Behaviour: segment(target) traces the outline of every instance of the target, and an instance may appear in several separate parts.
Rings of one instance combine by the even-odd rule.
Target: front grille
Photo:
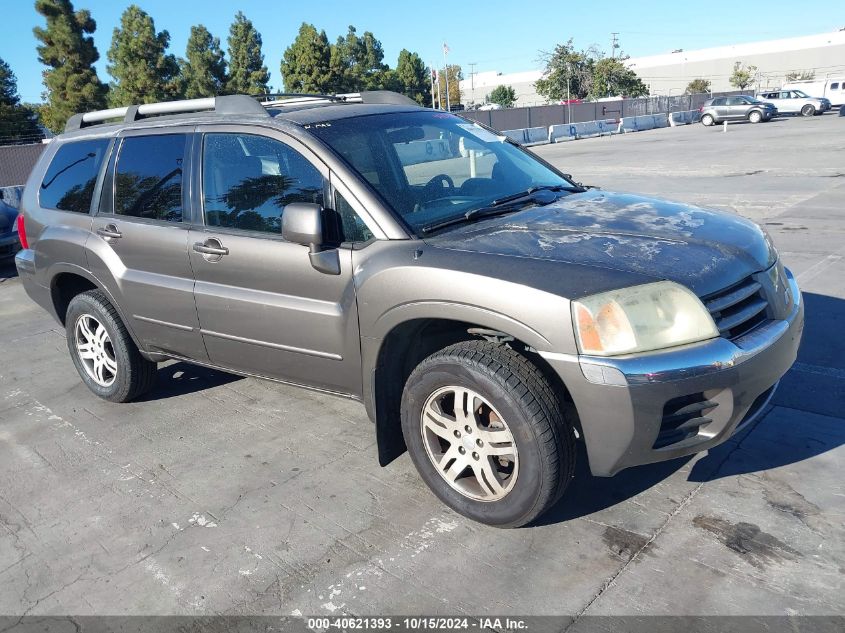
[[[708,416],[719,404],[708,399],[700,392],[671,399],[664,406],[660,430],[653,446],[654,449],[664,448],[682,441],[697,434],[700,427],[714,421]]]
[[[745,334],[767,320],[767,309],[768,303],[761,284],[756,281],[750,276],[738,283],[703,298],[703,302],[713,318],[721,336],[730,339],[735,339]]]

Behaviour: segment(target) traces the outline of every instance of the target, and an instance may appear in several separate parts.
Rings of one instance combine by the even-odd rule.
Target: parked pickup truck
[[[423,479],[444,503],[476,521],[503,527],[527,524],[557,501],[575,474],[576,442],[584,442],[591,473],[608,477],[625,468],[704,451],[723,442],[758,417],[796,356],[804,321],[800,289],[762,228],[734,214],[586,187],[493,130],[442,111],[424,109],[394,93],[368,92],[342,96],[280,96],[261,102],[243,95],[132,107],[75,115],[47,148],[25,187],[17,269],[28,294],[66,328],[69,353],[83,382],[99,398],[127,402],[152,389],[157,363],[176,359],[301,386],[361,401],[374,424],[382,466],[407,451]]]

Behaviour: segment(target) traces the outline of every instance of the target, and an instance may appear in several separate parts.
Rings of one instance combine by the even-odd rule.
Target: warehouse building
[[[736,62],[758,67],[752,89],[777,88],[783,83],[790,72],[803,72],[814,73],[816,78],[833,77],[845,77],[845,29],[836,32],[687,51],[680,49],[671,53],[627,59],[626,65],[636,72],[649,87],[653,95],[681,95],[690,81],[697,78],[710,79],[712,91],[732,90],[729,80]],[[517,95],[517,107],[545,104],[545,99],[537,94],[534,84],[542,75],[542,69],[524,72],[504,74],[494,71],[477,73],[461,82],[462,100],[466,103],[483,103],[486,96],[498,85],[512,85]]]

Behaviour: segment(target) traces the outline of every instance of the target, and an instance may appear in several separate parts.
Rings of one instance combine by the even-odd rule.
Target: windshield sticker
[[[478,125],[469,123],[459,124],[457,125],[483,142],[504,142],[507,136],[498,136],[490,132],[484,128]]]

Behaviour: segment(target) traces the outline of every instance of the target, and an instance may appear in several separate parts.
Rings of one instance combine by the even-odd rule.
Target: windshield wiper
[[[486,206],[470,210],[462,215],[451,218],[425,226],[421,229],[421,233],[429,233],[448,226],[472,221],[478,219],[517,211],[527,204],[536,204],[543,205],[548,204],[556,200],[558,196],[538,196],[538,192],[555,192],[566,191],[575,193],[584,191],[580,188],[561,185],[544,185],[542,186],[534,186],[526,190],[505,196],[494,200]]]

